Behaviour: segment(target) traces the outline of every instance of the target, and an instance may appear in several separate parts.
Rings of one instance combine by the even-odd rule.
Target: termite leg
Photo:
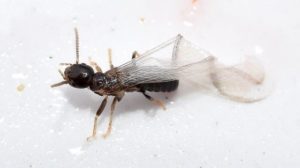
[[[111,105],[111,109],[109,119],[109,123],[106,131],[103,135],[103,138],[107,138],[110,134],[112,129],[112,126],[113,114],[116,104],[116,103],[118,99],[117,97],[114,97],[113,101]]]
[[[57,83],[51,85],[52,89],[54,87],[62,86],[60,85],[68,84],[68,82],[65,77],[62,71],[59,69],[58,71],[64,80],[64,81]]]
[[[111,69],[115,68],[114,67],[112,63],[112,50],[110,47],[108,50],[108,57],[109,61],[108,59],[110,68]]]
[[[134,51],[132,55],[132,59],[134,59],[140,57],[140,54],[136,51]]]
[[[140,57],[140,54],[136,51],[134,51],[132,55],[133,64],[136,65],[136,60],[133,59]]]
[[[87,138],[88,141],[92,139],[96,138],[97,130],[97,122],[99,117],[103,111],[107,103],[107,100],[108,96],[105,96],[105,97],[102,102],[98,110],[97,111],[96,115],[94,119],[94,122],[92,135]]]
[[[159,100],[155,99],[149,95],[148,95],[144,92],[142,92],[145,97],[152,102],[159,106],[164,110],[166,110],[166,108],[163,102]]]
[[[89,62],[91,66],[93,66],[96,70],[98,72],[102,72],[102,70],[99,65],[90,58],[89,57]]]
[[[64,80],[65,78],[64,73],[59,69],[58,71],[62,77]]]

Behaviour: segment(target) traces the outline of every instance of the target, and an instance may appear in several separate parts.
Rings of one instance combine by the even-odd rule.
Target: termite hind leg
[[[97,111],[96,115],[94,119],[94,123],[93,128],[92,135],[87,138],[88,142],[89,141],[96,138],[97,130],[98,119],[101,114],[103,111],[107,103],[108,96],[105,96],[105,97],[102,102],[100,106]]]
[[[99,65],[95,62],[89,57],[89,64],[96,69],[97,72],[102,72],[102,70]]]
[[[164,110],[166,110],[166,108],[163,102],[159,100],[155,99],[149,95],[148,95],[144,92],[142,92],[143,94],[146,98],[154,103],[159,106]]]
[[[110,48],[108,48],[108,57],[109,61],[108,59],[110,68],[111,69],[115,68],[114,67],[112,63],[112,49]]]
[[[115,96],[111,105],[111,108],[109,117],[109,121],[108,126],[106,131],[103,135],[103,138],[107,138],[110,134],[112,129],[113,113],[115,109],[116,104],[118,100],[117,96],[116,98]]]
[[[140,54],[136,51],[134,51],[132,55],[132,59],[134,59],[140,57]]]

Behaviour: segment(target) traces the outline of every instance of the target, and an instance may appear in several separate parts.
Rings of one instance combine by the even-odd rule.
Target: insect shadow
[[[90,92],[88,91],[90,90],[79,90],[71,88],[64,88],[63,91],[64,96],[73,107],[80,109],[76,112],[82,113],[84,111],[88,112],[95,113],[99,107],[99,103],[103,100],[103,98]],[[118,118],[117,116],[122,115],[126,113],[133,113],[138,111],[143,112],[149,117],[153,117],[156,115],[158,111],[163,112],[159,106],[152,106],[154,105],[150,102],[144,100],[144,96],[140,94],[132,93],[128,93],[127,92],[126,97],[122,98],[126,101],[121,101],[117,106],[118,110],[114,114],[115,117]],[[157,99],[163,100],[167,104],[173,101],[176,101],[176,92],[166,94],[160,93],[156,93],[151,96],[155,97]],[[99,118],[100,123],[101,123],[109,117],[109,112],[107,107],[106,112],[102,113],[103,117]]]

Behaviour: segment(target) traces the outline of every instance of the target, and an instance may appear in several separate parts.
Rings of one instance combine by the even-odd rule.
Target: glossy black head
[[[70,85],[76,88],[85,88],[89,86],[91,84],[94,73],[93,68],[83,63],[81,64],[74,64],[66,68],[64,72],[64,75],[66,79]]]

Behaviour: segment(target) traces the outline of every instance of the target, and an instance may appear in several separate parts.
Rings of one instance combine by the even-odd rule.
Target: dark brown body
[[[105,73],[98,72],[93,75],[92,81],[90,84],[90,89],[96,93],[96,94],[103,95],[111,95],[115,96],[121,93],[122,92],[132,92],[136,91],[139,92],[143,92],[143,93],[147,91],[152,92],[170,92],[174,91],[178,88],[179,82],[179,80],[174,80],[165,82],[153,83],[143,83],[128,85],[124,85],[122,81],[119,78],[116,69],[111,69],[113,70],[110,70]]]
[[[137,87],[142,91],[159,92],[169,92],[174,91],[178,88],[179,82],[179,80],[174,80],[172,81],[156,83],[148,83],[140,84],[135,87]]]
[[[114,67],[111,58],[111,49],[108,50],[110,70],[104,73],[100,67],[94,62],[90,60],[90,65],[83,63],[79,63],[79,38],[77,29],[75,27],[76,47],[76,60],[75,64],[69,63],[63,63],[60,65],[67,65],[65,72],[59,71],[64,80],[61,82],[51,85],[51,87],[55,87],[67,84],[75,88],[83,89],[84,88],[88,88],[95,93],[104,97],[96,113],[94,121],[93,134],[87,139],[89,140],[96,137],[97,129],[97,122],[106,105],[109,96],[113,96],[114,98],[111,105],[110,117],[108,127],[103,137],[106,137],[110,134],[112,126],[112,118],[116,103],[122,99],[126,92],[141,92],[147,99],[160,106],[165,110],[166,109],[164,105],[160,100],[156,100],[146,93],[146,91],[153,92],[170,92],[176,90],[179,84],[179,80],[176,78],[168,80],[163,75],[170,75],[168,71],[159,66],[139,66],[135,63],[139,60],[135,59],[140,55],[136,52],[133,53],[131,62],[129,62],[122,67]],[[162,78],[156,79],[157,75]],[[159,72],[155,73],[151,74],[151,72]],[[177,37],[181,39],[181,36]]]

